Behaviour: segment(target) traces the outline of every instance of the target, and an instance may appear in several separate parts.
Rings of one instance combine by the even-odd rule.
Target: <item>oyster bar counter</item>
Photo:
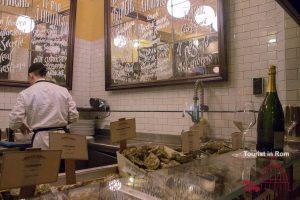
[[[108,168],[116,168],[116,166],[109,166],[105,167],[106,172],[100,172],[101,176],[89,175],[81,182],[74,185],[64,185],[60,186],[48,185],[41,185],[37,187],[36,195],[33,199],[39,200],[50,199],[56,200],[61,199],[69,199],[73,200],[82,199],[113,199],[111,200],[128,199],[154,200],[163,199],[189,199],[193,200],[206,199],[258,199],[264,197],[273,197],[276,195],[277,199],[292,199],[288,196],[293,187],[293,183],[290,179],[293,173],[293,166],[300,158],[299,152],[291,152],[288,157],[284,157],[276,159],[263,157],[259,158],[251,157],[247,159],[238,159],[232,156],[234,152],[218,151],[223,148],[229,148],[224,142],[209,142],[203,146],[202,150],[186,155],[177,152],[164,146],[133,146],[126,149],[118,156],[118,170],[108,170]],[[281,183],[280,188],[278,190],[278,183]],[[170,162],[170,166],[165,164]]]

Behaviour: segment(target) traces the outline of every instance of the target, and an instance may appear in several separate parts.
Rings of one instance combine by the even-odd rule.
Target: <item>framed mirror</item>
[[[226,47],[224,6],[224,1],[220,0],[105,0],[105,47],[106,59],[105,64],[106,90],[113,90],[133,88],[180,84],[193,82],[197,79],[201,79],[204,81],[219,81],[227,79]]]
[[[44,63],[48,70],[47,79],[70,89],[72,88],[72,77],[74,42],[74,33],[76,14],[76,0],[4,0],[0,2],[0,85],[13,86],[29,86],[28,79],[28,68],[32,63],[39,62]]]

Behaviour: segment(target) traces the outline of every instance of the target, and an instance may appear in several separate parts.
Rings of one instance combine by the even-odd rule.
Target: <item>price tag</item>
[[[2,162],[2,168],[0,180],[0,189],[4,190],[29,186],[32,186],[40,184],[52,183],[57,181],[60,163],[61,157],[61,151],[54,150],[48,150],[46,151],[12,151],[3,153]]]
[[[131,139],[136,137],[136,124],[135,119],[130,119],[126,120],[125,119],[110,123],[111,142],[113,143],[122,141],[127,139]]]
[[[190,153],[188,152],[199,150],[200,146],[200,134],[198,132],[194,131],[186,131],[188,132],[184,132],[181,134],[182,146],[182,152],[185,153]]]
[[[62,159],[86,160],[88,160],[88,156],[87,143],[86,137],[81,135],[69,134],[58,133],[54,132],[50,132],[49,135],[49,146],[51,150],[62,150]]]

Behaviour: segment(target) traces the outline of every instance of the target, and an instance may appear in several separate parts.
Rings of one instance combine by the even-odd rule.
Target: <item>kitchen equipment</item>
[[[204,104],[204,89],[203,84],[201,80],[197,80],[195,83],[194,88],[194,95],[193,99],[194,103],[193,105],[189,107],[189,110],[184,110],[183,113],[183,117],[185,117],[185,113],[187,113],[191,118],[194,123],[194,124],[198,124],[200,121],[200,119],[204,117],[204,110],[206,113],[209,109],[209,107],[208,106]],[[198,92],[199,88],[201,92],[200,103],[198,106],[199,97],[198,96]],[[199,112],[201,112],[201,116],[199,116]]]
[[[97,98],[90,98],[90,103],[91,107],[102,112],[108,112],[110,111],[110,107],[107,102],[103,99]]]

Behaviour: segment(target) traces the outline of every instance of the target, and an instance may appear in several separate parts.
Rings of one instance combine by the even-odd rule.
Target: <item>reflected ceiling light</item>
[[[191,6],[191,4],[189,0],[168,0],[167,5],[167,9],[169,14],[174,17],[177,18],[182,18],[186,16],[190,10]]]
[[[218,24],[217,17],[215,17],[212,24],[212,27],[217,33],[218,29]]]
[[[133,42],[133,46],[134,48],[138,48],[140,46],[140,42],[138,40],[134,40]]]
[[[119,35],[115,37],[114,40],[114,45],[117,47],[121,48],[125,46],[126,46],[127,42],[126,38],[124,37],[126,36],[120,35]]]
[[[199,45],[199,41],[200,40],[197,39],[193,40],[193,42],[194,46],[198,47]]]
[[[269,40],[268,43],[276,43],[277,42],[276,38],[273,38]]]
[[[113,191],[117,191],[121,189],[122,185],[122,183],[118,180],[112,180],[114,181],[110,181],[108,185],[110,190]]]
[[[130,177],[129,180],[131,183],[135,183],[134,182],[135,179],[132,177]]]
[[[34,30],[35,26],[35,24],[34,20],[27,16],[19,16],[16,21],[16,26],[18,30],[24,33],[29,33]]]
[[[215,17],[215,12],[213,8],[209,6],[201,6],[196,10],[195,15],[195,20],[197,23],[198,24],[202,26],[207,26],[211,25],[214,21]]]
[[[218,67],[214,67],[213,70],[214,73],[219,74],[220,70],[220,68]]]

